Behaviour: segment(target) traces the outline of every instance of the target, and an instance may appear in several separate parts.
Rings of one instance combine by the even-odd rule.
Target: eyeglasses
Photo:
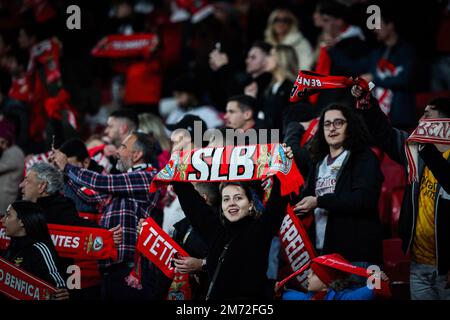
[[[330,129],[332,124],[334,128],[339,129],[343,127],[343,126],[347,121],[343,119],[335,119],[335,120],[331,122],[332,121],[325,121],[323,125],[325,129]]]
[[[283,18],[277,17],[273,20],[273,23],[280,23],[289,24],[293,21],[290,18],[286,17],[281,17]]]

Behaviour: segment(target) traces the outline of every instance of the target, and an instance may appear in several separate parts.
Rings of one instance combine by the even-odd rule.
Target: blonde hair
[[[273,72],[280,72],[284,78],[294,82],[297,76],[298,72],[298,60],[296,52],[292,46],[284,45],[278,45],[273,48],[275,52],[277,63],[277,69]]]
[[[293,32],[297,32],[299,29],[299,24],[298,20],[294,14],[290,11],[286,9],[277,9],[273,11],[272,12],[268,19],[266,28],[264,33],[265,35],[265,41],[272,45],[277,45],[281,43],[282,39],[277,39],[276,35],[275,35],[273,27],[275,18],[279,15],[277,14],[283,13],[288,16],[291,21],[291,27],[288,33],[286,34],[289,34]]]
[[[170,150],[171,146],[170,140],[165,131],[164,126],[160,118],[153,114],[149,113],[143,113],[138,115],[139,119],[139,130],[147,134],[153,134],[154,138],[158,141],[160,145],[163,150]]]

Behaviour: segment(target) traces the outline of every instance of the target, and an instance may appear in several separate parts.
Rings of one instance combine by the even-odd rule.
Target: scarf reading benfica
[[[441,119],[424,119],[420,121],[418,126],[412,133],[406,141],[405,148],[408,164],[408,177],[409,183],[416,182],[418,181],[418,152],[419,144],[426,143],[450,145],[450,118],[443,118]]]
[[[3,258],[0,258],[0,292],[9,297],[16,300],[50,300],[51,294],[55,293],[56,289],[47,283],[34,276],[18,267],[15,266]]]
[[[158,44],[158,37],[154,34],[134,34],[130,35],[110,35],[101,39],[93,49],[91,53],[95,57],[118,58],[126,58],[140,56],[149,57],[156,48]]]
[[[300,70],[296,80],[291,91],[290,98],[290,102],[296,102],[307,97],[317,93],[322,90],[351,87],[349,86],[357,85],[361,86],[364,91],[369,91],[369,85],[363,78],[354,79],[342,76],[334,76],[316,73],[310,71]]]
[[[291,206],[288,206],[286,215],[283,221],[279,232],[279,236],[281,241],[282,252],[286,256],[290,266],[291,272],[295,272],[303,267],[303,271],[297,274],[295,278],[300,286],[305,289],[307,288],[307,279],[309,268],[305,268],[316,255],[314,248],[301,222],[294,212]]]
[[[59,256],[66,258],[69,258],[83,260],[90,260],[117,259],[117,249],[114,243],[111,232],[105,229],[99,228],[92,228],[75,226],[71,226],[48,224],[49,231],[56,250]],[[0,223],[0,250],[4,250],[8,247],[10,240],[5,234],[4,227]]]
[[[186,182],[208,182],[261,180],[271,174],[276,174],[280,181],[281,185],[281,193],[283,197],[293,192],[297,194],[303,184],[304,180],[295,163],[292,159],[288,159],[285,152],[280,144],[257,144],[259,145],[237,146],[231,146],[211,148],[207,148],[179,151],[173,153],[168,163],[155,177],[150,188],[150,192],[155,192],[162,183],[170,183],[171,181]]]

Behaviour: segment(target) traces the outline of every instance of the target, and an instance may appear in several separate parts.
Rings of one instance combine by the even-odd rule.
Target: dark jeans
[[[125,300],[144,300],[144,294],[143,290],[134,289],[126,284],[125,279],[130,273],[132,269],[132,265],[125,263],[119,263],[111,266],[100,270],[102,274],[101,293],[101,299],[110,301]]]

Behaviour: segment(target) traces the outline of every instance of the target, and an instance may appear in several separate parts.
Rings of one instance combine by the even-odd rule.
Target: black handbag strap
[[[236,237],[233,237],[224,247],[224,248],[218,260],[218,263],[215,270],[210,284],[208,290],[206,297],[206,301],[210,299],[210,295],[214,286],[219,273],[225,257],[229,247],[231,243],[234,239]]]

